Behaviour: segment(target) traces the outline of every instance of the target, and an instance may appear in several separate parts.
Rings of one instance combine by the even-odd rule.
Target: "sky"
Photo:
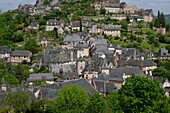
[[[164,12],[164,14],[170,14],[170,0],[120,0],[123,1],[130,5],[131,4],[135,5],[136,4],[138,8],[139,9],[144,8],[142,9],[150,8],[154,10],[154,14],[157,14],[157,11],[160,10],[160,12]],[[18,4],[22,3],[20,4],[35,4],[36,0],[0,0],[0,8],[3,12],[6,11],[10,9],[16,9],[18,5]]]

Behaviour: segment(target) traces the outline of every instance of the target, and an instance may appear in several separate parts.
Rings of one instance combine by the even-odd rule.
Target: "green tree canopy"
[[[8,83],[13,86],[18,86],[19,85],[19,81],[14,75],[10,74],[5,74],[3,77],[7,82]]]
[[[31,39],[27,41],[24,46],[25,48],[25,50],[30,50],[33,54],[38,53],[38,48],[39,46],[36,40],[35,39]]]
[[[102,113],[106,112],[106,103],[102,96],[98,93],[95,94],[90,98],[89,103],[87,108],[89,113]]]
[[[16,113],[25,113],[28,108],[29,110],[29,104],[30,104],[29,100],[29,96],[27,92],[19,91],[20,92],[9,93],[6,97],[6,99],[4,103],[5,103],[5,107],[9,110],[8,111],[12,112],[14,111]]]
[[[88,101],[88,95],[86,91],[81,87],[76,85],[69,85],[71,86],[66,86],[62,87],[56,98],[55,105],[56,105],[56,109],[57,111],[55,112],[59,112],[62,113],[60,112],[79,113],[83,113],[87,105]]]
[[[109,105],[114,107],[114,103],[118,104],[120,106],[120,110],[121,110],[126,113],[130,113],[149,112],[157,112],[168,113],[169,105],[167,102],[166,98],[164,96],[165,93],[161,87],[160,89],[159,83],[158,81],[152,80],[146,77],[133,76],[129,78],[128,78],[125,83],[122,87],[117,93],[117,99],[110,95],[107,97],[114,100],[108,100]],[[114,94],[113,96],[115,96]]]

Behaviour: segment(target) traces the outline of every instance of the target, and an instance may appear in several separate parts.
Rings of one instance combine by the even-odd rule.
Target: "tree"
[[[5,73],[4,78],[7,82],[8,83],[13,86],[18,86],[19,85],[19,81],[14,75],[10,74],[6,74]]]
[[[150,79],[146,77],[132,76],[132,77],[127,79],[125,83],[122,87],[118,92],[119,96],[120,94],[119,102],[120,100],[120,105],[123,111],[126,112],[164,112],[164,113],[168,112],[168,109],[164,106],[168,105],[167,101],[165,99],[164,95],[165,93],[161,87],[160,89],[159,83],[158,81],[150,80]],[[164,104],[161,109],[158,110],[158,109],[154,107],[157,106],[162,107],[158,105],[158,103],[162,103],[164,100]]]
[[[101,8],[100,10],[100,14],[103,14],[105,17],[106,11],[106,9],[105,8]]]
[[[170,72],[167,71],[169,70],[165,70],[167,69],[163,67],[160,67],[156,68],[153,72],[153,76],[157,76],[167,78],[170,80],[169,74],[170,74]]]
[[[37,102],[34,102],[34,101],[31,103],[29,113],[54,113],[55,112],[54,109],[55,111],[54,106],[54,102],[52,101],[48,101],[43,99]]]
[[[5,107],[10,111],[8,112],[12,112],[14,111],[16,113],[22,113],[20,112],[24,113],[28,108],[29,110],[29,103],[30,105],[29,100],[29,96],[27,92],[19,91],[20,92],[9,93],[6,97],[6,99],[4,103],[5,103]]]
[[[82,24],[81,17],[79,21],[80,23],[80,32],[82,32]]]
[[[106,103],[102,96],[98,93],[95,94],[90,98],[89,103],[87,108],[89,113],[102,113],[106,112]]]
[[[30,50],[33,54],[38,53],[38,48],[39,46],[36,40],[35,39],[31,39],[27,41],[24,46],[25,50]]]
[[[87,15],[95,15],[95,8],[92,6],[87,7],[84,11],[84,14]]]
[[[88,99],[88,95],[86,91],[81,87],[76,85],[69,85],[71,86],[66,86],[62,87],[56,98],[55,105],[56,105],[56,109],[57,111],[55,112],[63,112],[78,113],[83,113],[87,105]]]
[[[160,87],[159,82],[155,80],[151,80],[147,77],[133,76],[129,78],[127,78],[125,83],[122,87],[118,92],[112,93],[107,96],[107,102],[113,112],[122,112],[129,113],[152,112],[157,112],[168,113],[169,109],[169,105],[167,99],[164,95],[165,94],[164,90]]]
[[[55,26],[54,30],[56,34],[56,39],[59,38],[58,31],[58,30]]]
[[[165,47],[168,51],[170,54],[170,45],[166,45]]]
[[[121,112],[119,113],[123,112],[121,107],[120,104],[119,98],[120,98],[119,94],[117,92],[114,92],[110,93],[108,96],[107,94],[106,100],[107,104],[110,109],[111,112],[114,113],[119,112],[117,113]]]

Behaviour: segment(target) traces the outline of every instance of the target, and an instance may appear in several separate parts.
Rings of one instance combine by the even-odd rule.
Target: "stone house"
[[[32,84],[37,81],[43,81],[49,84],[53,84],[54,82],[54,78],[52,73],[41,73],[39,74],[30,74],[29,78],[27,80],[29,84]]]
[[[89,57],[89,48],[87,44],[83,43],[78,43],[76,47],[75,46],[77,53],[77,58],[84,57]]]
[[[102,33],[103,31],[104,25],[100,24],[93,24],[91,27],[89,32],[92,33]]]
[[[24,61],[29,62],[31,62],[32,51],[31,53],[29,50],[14,50],[16,51],[12,51],[11,56],[12,57],[8,58],[8,61],[14,63],[20,63]]]
[[[37,30],[39,29],[39,26],[37,22],[36,21],[32,21],[30,25],[29,24],[28,29]]]
[[[46,27],[46,31],[51,31],[55,29],[53,28],[55,28],[59,29],[60,27],[64,28],[65,26],[65,22],[63,20],[49,19],[47,22]]]
[[[78,44],[78,43],[82,41],[81,37],[79,36],[81,35],[72,34],[74,35],[68,35],[64,38],[63,43],[69,45],[70,47],[71,48],[72,48]]]
[[[119,4],[109,3],[104,3],[103,5],[102,3],[102,8],[106,9],[106,12],[109,13],[119,13],[121,10]]]
[[[52,9],[56,9],[61,10],[63,6],[59,0],[58,2],[52,5]]]
[[[125,13],[126,14],[134,14],[138,13],[138,10],[136,5],[128,5],[126,6],[125,6],[123,10]]]
[[[126,66],[139,67],[146,75],[151,76],[152,76],[152,71],[157,68],[157,64],[155,63],[151,60],[145,59],[147,60],[143,60],[139,59],[141,60],[131,60],[125,61],[125,65],[123,66]]]
[[[111,35],[112,36],[116,36],[120,37],[121,35],[121,30],[120,32],[121,29],[119,25],[106,25],[104,29],[104,34],[108,35],[107,36]]]
[[[143,14],[144,22],[152,22],[153,20],[153,10],[151,9],[145,9],[147,10],[143,10]]]
[[[74,21],[70,23],[71,31],[80,31],[80,21]]]
[[[0,58],[9,58],[11,53],[11,49],[7,46],[0,46]]]
[[[41,39],[40,40],[41,46],[44,47],[48,46],[48,40],[44,37]]]

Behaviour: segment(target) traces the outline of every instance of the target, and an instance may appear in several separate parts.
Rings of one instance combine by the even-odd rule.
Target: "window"
[[[89,79],[87,74],[86,76],[86,80],[88,80]]]

